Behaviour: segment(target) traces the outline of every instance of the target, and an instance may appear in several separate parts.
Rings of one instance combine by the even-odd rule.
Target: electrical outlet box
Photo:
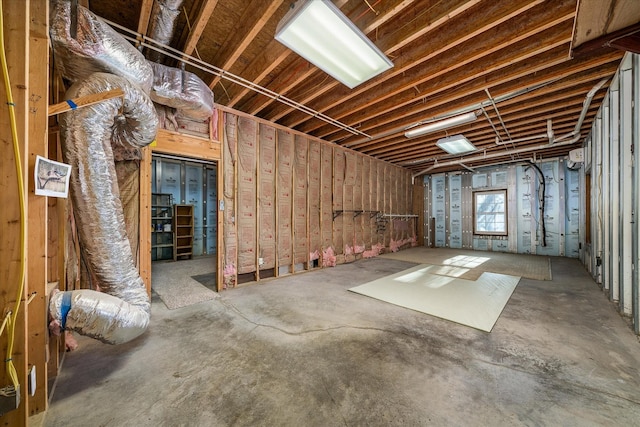
[[[20,403],[20,387],[16,388],[13,386],[7,386],[0,389],[0,416],[6,413],[18,408]]]

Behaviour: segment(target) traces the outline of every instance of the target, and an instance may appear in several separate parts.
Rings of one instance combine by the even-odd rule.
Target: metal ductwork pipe
[[[470,156],[460,159],[435,164],[419,172],[412,175],[412,179],[442,167],[459,165],[463,162],[467,163],[475,161],[480,161],[488,159],[502,157],[506,155],[526,153],[545,149],[549,148],[550,144],[542,144],[531,147],[527,147],[511,150],[507,152],[500,152],[483,155]],[[571,145],[577,142],[581,138],[580,130],[589,108],[592,100],[595,95],[604,85],[609,80],[605,78],[598,82],[587,94],[583,103],[583,107],[581,113],[573,131],[557,139],[552,142],[554,146],[560,146]],[[545,134],[533,136],[534,139],[547,137],[553,133],[552,129]],[[520,141],[526,140],[529,138],[521,138]],[[567,138],[573,138],[568,141]]]
[[[145,332],[150,318],[150,300],[144,283],[138,273],[127,236],[115,169],[112,147],[122,146],[136,148],[144,147],[153,141],[157,132],[158,120],[152,101],[140,87],[124,78],[107,73],[96,73],[75,84],[66,92],[67,100],[114,89],[123,89],[124,99],[116,98],[68,112],[61,116],[60,125],[64,161],[72,166],[70,187],[82,256],[86,262],[94,285],[101,290],[77,290],[57,293],[50,298],[49,312],[54,325],[112,344],[127,342]]]
[[[95,72],[104,72],[118,75],[138,84],[148,93],[153,81],[153,72],[142,54],[130,43],[106,23],[84,7],[78,6],[75,25],[72,21],[72,7],[69,0],[53,0],[51,5],[50,20],[50,32],[56,68],[63,77],[74,83],[86,78]]]
[[[173,36],[175,27],[175,23],[179,15],[183,0],[155,0],[152,9],[150,17],[150,23],[148,33],[149,38],[164,45],[169,45]],[[155,62],[160,62],[164,55],[154,50],[147,50],[146,55],[149,60]]]

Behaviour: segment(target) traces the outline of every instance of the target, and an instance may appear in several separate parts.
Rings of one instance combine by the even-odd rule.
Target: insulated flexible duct
[[[175,22],[180,14],[180,10],[183,0],[155,0],[152,9],[150,17],[150,24],[148,33],[150,38],[165,45],[169,45],[174,34]],[[162,59],[164,55],[154,50],[148,50],[147,56],[150,61],[158,62]]]
[[[63,77],[73,82],[81,80],[96,72],[106,72],[124,77],[138,84],[148,93],[151,87],[153,76],[153,72],[142,54],[130,43],[103,21],[84,7],[77,6],[77,19],[72,20],[72,7],[69,0],[53,0],[51,5],[50,18],[50,32],[54,58],[56,67]]]
[[[80,290],[57,293],[51,297],[49,309],[51,319],[65,329],[95,338],[106,343],[117,344],[131,340],[144,332],[149,324],[150,303],[146,288],[135,267],[133,255],[127,236],[115,170],[112,146],[124,145],[143,148],[154,140],[158,125],[156,113],[151,100],[138,86],[121,77],[104,73],[95,73],[87,79],[73,85],[65,95],[70,99],[120,88],[124,91],[124,99],[116,98],[65,113],[61,118],[60,126],[64,161],[72,166],[70,187],[81,250],[95,284],[102,291]]]
[[[152,100],[157,103],[178,109],[185,116],[198,120],[204,120],[210,118],[213,113],[214,105],[214,98],[211,89],[195,74],[178,68],[166,66],[161,64],[150,62],[154,76],[152,88],[150,94]]]

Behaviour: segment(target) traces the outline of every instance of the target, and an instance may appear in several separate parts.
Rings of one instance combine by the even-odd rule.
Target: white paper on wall
[[[474,174],[472,177],[472,187],[475,188],[482,188],[487,186],[487,174]]]
[[[491,177],[491,183],[492,187],[507,187],[508,181],[507,182],[508,175],[507,171],[501,171],[497,172],[492,172]]]

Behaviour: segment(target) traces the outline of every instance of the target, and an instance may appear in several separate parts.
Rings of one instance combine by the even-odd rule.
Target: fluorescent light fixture
[[[443,138],[438,140],[436,144],[439,147],[450,154],[461,154],[471,152],[476,150],[476,148],[467,138],[462,135],[454,135],[449,137]]]
[[[451,117],[443,120],[427,124],[427,125],[415,128],[404,133],[405,137],[412,138],[457,126],[475,121],[477,117],[474,111],[465,114]]]
[[[353,88],[366,81],[391,68],[393,64],[330,0],[298,0],[277,25],[275,39],[289,48],[348,87]]]

